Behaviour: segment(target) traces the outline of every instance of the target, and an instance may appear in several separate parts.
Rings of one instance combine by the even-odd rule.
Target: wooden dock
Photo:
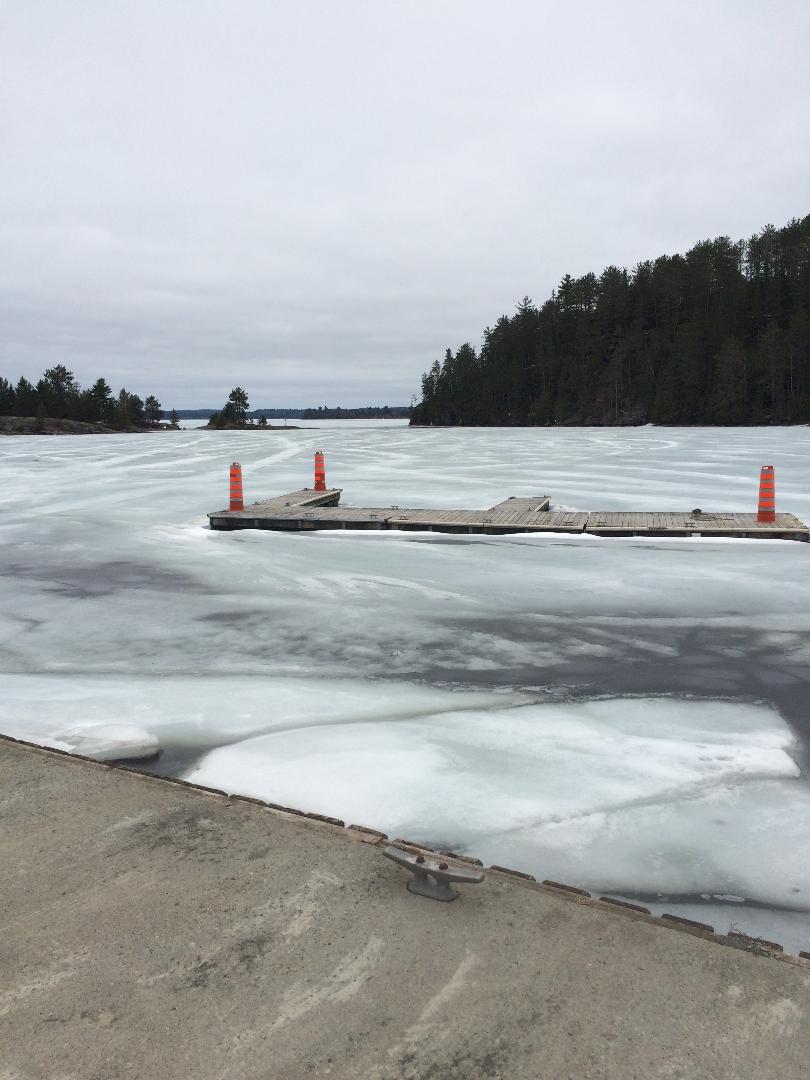
[[[810,534],[809,527],[791,514],[777,514],[774,523],[760,523],[755,513],[723,513],[701,512],[698,516],[692,513],[654,512],[593,512],[588,515],[586,532],[603,536],[694,536],[809,540]]]
[[[550,511],[550,497],[545,495],[507,499],[485,510],[425,509],[390,507],[355,508],[338,506],[343,489],[333,488],[321,492],[305,489],[246,506],[242,511],[221,510],[208,515],[211,528],[217,530],[262,529],[278,531],[301,531],[333,529],[421,531],[491,535],[532,532],[572,533],[615,536],[683,537],[690,536],[810,540],[809,527],[792,514],[778,513],[774,523],[759,523],[755,513],[593,512]]]

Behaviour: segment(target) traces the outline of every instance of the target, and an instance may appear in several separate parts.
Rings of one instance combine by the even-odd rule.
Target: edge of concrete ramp
[[[432,865],[437,853],[409,841],[335,819],[0,737],[0,1075],[5,1080],[109,1080],[114,1077],[293,1080],[317,1075],[346,1080],[532,1080],[570,1076],[616,1080],[637,1077],[805,1077],[810,1053],[810,955],[789,956],[776,943],[715,933],[710,927],[671,916],[656,918],[640,907],[500,866],[486,868],[483,883],[459,885],[456,903],[436,903],[407,891],[408,869],[382,857],[388,844]],[[458,869],[454,881],[475,880],[478,860],[446,852],[440,865]]]

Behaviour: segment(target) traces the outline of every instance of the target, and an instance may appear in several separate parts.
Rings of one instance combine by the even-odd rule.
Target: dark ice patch
[[[259,620],[267,620],[268,614],[266,609],[255,609],[246,611],[232,610],[220,611],[208,613],[198,616],[199,621],[205,623],[219,623],[227,625],[250,623]]]
[[[806,683],[810,678],[810,664],[793,658],[794,650],[774,645],[769,632],[752,629],[686,625],[655,620],[615,620],[579,618],[571,623],[519,615],[512,618],[501,617],[445,620],[444,625],[456,640],[484,639],[542,646],[560,659],[542,665],[518,664],[484,670],[431,664],[431,654],[425,656],[425,668],[411,677],[464,689],[544,687],[548,700],[565,701],[628,696],[680,696],[769,703],[780,713],[800,741],[795,757],[803,770],[810,768],[810,719]],[[810,646],[810,633],[791,632],[791,644],[806,651]],[[583,645],[598,648],[603,654],[578,652]]]
[[[69,566],[20,563],[5,564],[0,571],[0,577],[11,577],[22,578],[42,583],[48,591],[78,599],[84,599],[110,595],[123,590],[141,589],[164,592],[182,592],[209,593],[208,588],[186,573],[161,568],[149,563],[122,560]]]

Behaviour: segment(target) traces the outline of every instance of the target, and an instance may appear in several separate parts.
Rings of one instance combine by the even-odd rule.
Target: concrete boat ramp
[[[668,512],[566,512],[550,510],[550,497],[546,495],[508,498],[484,510],[386,508],[356,508],[339,506],[342,488],[329,488],[322,491],[306,489],[247,505],[244,509],[226,509],[209,514],[210,528],[218,530],[261,529],[280,531],[339,529],[366,529],[498,535],[531,532],[589,534],[606,537],[617,536],[683,537],[691,536],[810,540],[808,526],[790,513],[775,514],[772,522],[760,522],[756,513]]]
[[[787,957],[769,943],[724,937],[696,924],[669,922],[556,885],[489,868],[482,884],[461,886],[458,900],[443,904],[406,891],[407,871],[383,857],[381,833],[0,739],[0,1077],[4,1080],[244,1080],[654,1080],[799,1080],[810,1075],[810,957]],[[419,853],[419,846],[396,840],[399,849]]]

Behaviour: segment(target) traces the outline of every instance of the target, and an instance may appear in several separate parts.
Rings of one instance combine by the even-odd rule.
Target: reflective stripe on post
[[[230,468],[230,500],[229,509],[231,512],[244,510],[242,476],[241,465],[237,462],[233,462]]]
[[[324,456],[323,451],[319,450],[315,452],[314,487],[314,491],[324,492],[327,490],[326,481]]]
[[[776,519],[775,506],[775,474],[773,465],[761,466],[757,519],[757,523],[774,523]]]

